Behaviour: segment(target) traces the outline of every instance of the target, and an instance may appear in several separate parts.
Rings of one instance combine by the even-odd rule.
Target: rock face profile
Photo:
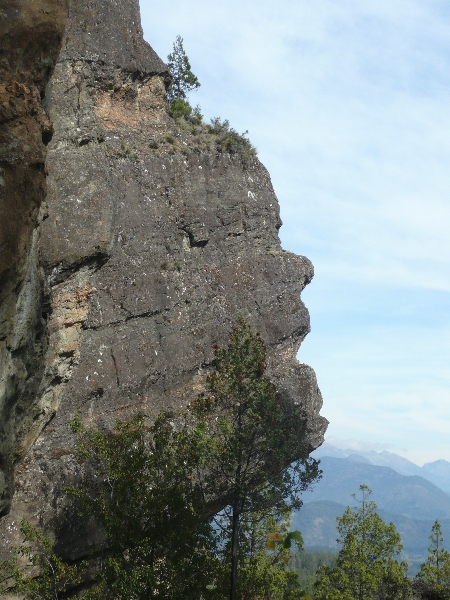
[[[212,360],[214,344],[223,343],[236,316],[241,312],[267,343],[270,374],[286,404],[300,404],[307,419],[309,452],[321,444],[327,421],[319,415],[322,400],[312,368],[298,363],[295,354],[309,330],[309,315],[299,295],[314,275],[310,260],[282,250],[277,232],[281,225],[278,203],[267,171],[257,159],[218,151],[214,143],[199,142],[194,128],[182,129],[165,111],[164,96],[170,79],[166,66],[142,38],[138,0],[71,0],[68,7],[55,0],[8,0],[6,19],[10,29],[11,48],[2,43],[1,119],[4,148],[0,157],[1,212],[0,405],[0,511],[0,549],[4,551],[18,541],[17,525],[23,516],[45,528],[63,554],[77,557],[84,543],[82,527],[72,527],[64,487],[78,476],[75,443],[69,424],[78,410],[85,424],[107,428],[141,410],[151,420],[161,411],[180,410],[200,391]],[[38,40],[35,29],[20,23],[35,9],[48,17],[47,34]],[[24,40],[23,49],[13,44],[14,35]],[[37,47],[27,55],[31,42]]]

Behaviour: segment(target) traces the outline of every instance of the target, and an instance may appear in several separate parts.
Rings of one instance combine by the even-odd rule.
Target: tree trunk
[[[233,506],[232,521],[232,552],[231,569],[230,592],[230,600],[237,600],[237,586],[238,564],[238,552],[239,530],[239,513],[237,509]]]

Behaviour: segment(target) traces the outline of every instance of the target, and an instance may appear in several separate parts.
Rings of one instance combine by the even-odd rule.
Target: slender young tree
[[[360,485],[361,499],[357,511],[348,507],[343,516],[337,519],[339,536],[338,541],[342,546],[333,569],[322,567],[318,570],[315,591],[315,600],[402,600],[409,597],[409,585],[406,575],[407,567],[406,563],[398,563],[396,559],[402,548],[399,535],[392,523],[387,526],[376,512],[376,504],[368,499],[372,491],[365,485]]]
[[[215,348],[214,371],[207,377],[207,392],[198,397],[192,408],[198,429],[207,441],[204,454],[207,464],[196,474],[207,496],[212,490],[226,507],[222,513],[222,518],[227,525],[230,554],[230,600],[237,600],[240,527],[244,519],[253,513],[275,511],[301,507],[300,495],[318,476],[318,462],[308,457],[306,420],[299,407],[283,407],[278,393],[267,375],[266,352],[264,342],[259,334],[254,333],[241,315],[230,332],[228,348]]]
[[[183,39],[179,34],[173,45],[173,52],[168,55],[168,69],[172,77],[172,85],[166,97],[169,103],[180,101],[186,101],[188,93],[199,88],[201,84],[192,71],[189,59],[185,52],[183,45]]]
[[[429,555],[426,563],[422,564],[417,577],[430,585],[439,598],[450,598],[450,553],[444,547],[444,540],[440,523],[437,519],[432,527],[430,537],[431,545],[428,549]]]
[[[302,548],[303,544],[301,534],[297,531],[289,531],[289,524],[290,514],[288,510],[284,514],[252,513],[244,518],[240,531],[239,540],[239,563],[238,596],[240,600],[253,600],[257,598],[263,600],[300,600],[306,594],[301,590],[298,580],[298,576],[289,566],[289,560],[293,553]],[[230,542],[225,521],[224,534],[226,544],[218,544],[221,549],[216,588],[227,591],[229,578],[229,546]],[[218,593],[217,599],[225,598],[225,593]],[[220,520],[216,521],[220,529]]]

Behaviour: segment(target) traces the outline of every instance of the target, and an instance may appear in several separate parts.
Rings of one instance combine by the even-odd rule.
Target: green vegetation
[[[435,594],[436,598],[450,598],[450,553],[443,546],[444,541],[440,524],[437,519],[432,528],[430,537],[431,545],[428,550],[430,554],[426,563],[422,564],[420,571],[417,576],[418,579],[426,583],[432,589]]]
[[[182,599],[224,600],[229,598],[229,577],[231,542],[227,520],[223,513],[216,514],[212,523],[203,503],[195,504],[202,497],[192,480],[180,486],[179,468],[174,451],[187,451],[185,457],[201,457],[203,434],[195,433],[199,441],[192,453],[187,446],[194,440],[181,430],[176,434],[166,417],[154,425],[151,437],[142,417],[138,417],[129,422],[119,424],[111,436],[92,430],[84,430],[78,418],[72,424],[79,433],[79,453],[95,470],[101,464],[97,490],[78,488],[71,491],[81,500],[82,511],[93,511],[107,536],[101,560],[87,561],[69,565],[54,553],[50,539],[24,521],[21,528],[23,543],[9,562],[0,563],[0,595],[16,594],[25,600],[100,599],[135,600],[153,597]],[[430,554],[418,577],[411,582],[405,575],[406,566],[394,560],[400,549],[399,538],[392,524],[388,525],[379,519],[373,502],[368,501],[370,490],[362,485],[360,506],[356,511],[349,508],[337,520],[342,546],[339,554],[321,551],[304,552],[301,533],[289,530],[289,510],[247,513],[239,529],[237,599],[247,600],[442,600],[450,598],[450,554],[443,547],[443,539],[438,520],[432,528]],[[150,460],[158,475],[146,471],[141,459],[146,463]],[[95,583],[86,590],[86,580],[91,582],[94,575]],[[190,493],[194,499],[194,505],[186,501]],[[160,497],[153,487],[154,482],[159,485]],[[136,483],[128,468],[138,475]]]
[[[206,128],[209,134],[215,138],[216,149],[218,153],[227,153],[231,155],[238,155],[242,158],[248,160],[256,155],[256,151],[248,139],[248,130],[240,135],[235,129],[231,128],[228,120],[221,121],[220,117],[211,118],[211,125],[207,125]]]
[[[188,56],[186,54],[183,45],[183,40],[179,34],[173,45],[173,52],[168,55],[168,61],[167,66],[172,78],[172,84],[167,96],[167,101],[170,103],[180,101],[186,101],[188,93],[199,88],[201,84],[192,71]]]
[[[206,392],[198,396],[188,411],[177,415],[161,415],[151,427],[147,425],[142,414],[127,422],[117,422],[114,431],[107,433],[94,429],[85,429],[78,414],[71,425],[78,436],[78,457],[83,466],[83,483],[67,490],[76,503],[82,518],[91,519],[102,535],[103,543],[87,553],[87,563],[75,567],[65,563],[54,554],[50,541],[38,531],[24,523],[24,542],[13,560],[2,565],[4,586],[11,592],[20,592],[26,600],[38,598],[66,598],[86,579],[93,583],[87,591],[79,587],[78,597],[88,600],[110,599],[142,600],[154,597],[170,600],[183,599],[269,598],[287,600],[301,597],[296,575],[289,571],[290,550],[302,543],[299,532],[289,532],[286,517],[291,508],[300,504],[298,495],[317,475],[317,462],[307,458],[300,435],[305,428],[304,418],[295,409],[288,415],[283,414],[279,397],[266,375],[265,348],[260,336],[253,333],[243,318],[239,318],[231,332],[228,348],[216,348],[214,367],[206,382]],[[19,564],[18,555],[26,556],[33,570],[28,573]]]
[[[206,441],[204,452],[209,468],[197,472],[196,476],[205,491],[213,489],[226,505],[220,516],[227,546],[230,550],[230,600],[237,599],[239,536],[241,525],[255,514],[271,514],[301,506],[299,495],[318,475],[317,461],[307,458],[307,452],[301,432],[306,433],[306,421],[299,409],[292,409],[288,416],[284,413],[278,394],[266,374],[265,346],[259,334],[254,335],[243,317],[239,317],[230,334],[229,348],[222,349],[217,346],[215,352],[214,370],[207,378],[207,392],[198,397],[192,408],[192,413]]]
[[[187,101],[183,100],[173,100],[168,106],[167,110],[170,116],[177,121],[184,120],[185,123],[189,123],[193,125],[201,125],[203,120],[203,115],[201,114],[201,110],[199,106],[193,107]]]
[[[289,532],[289,526],[288,513],[269,516],[254,513],[245,520],[239,532],[239,576],[237,588],[237,597],[241,600],[252,600],[256,598],[269,598],[275,600],[297,600],[303,596],[297,576],[290,568],[286,568],[293,550],[301,547],[302,541],[300,532]],[[224,592],[230,588],[229,560],[230,546],[230,541],[226,531],[226,523],[223,530],[221,520],[216,518],[219,541],[217,552],[219,563],[215,585],[218,599],[230,597]],[[224,531],[226,536],[221,537]]]
[[[179,127],[192,134],[192,139],[193,151],[197,153],[208,152],[214,152],[218,154],[222,154],[226,153],[232,156],[239,157],[245,166],[256,154],[256,150],[248,139],[248,132],[239,134],[235,129],[231,128],[228,120],[222,120],[218,117],[212,118],[210,124],[196,123],[182,118],[177,121]]]
[[[77,436],[78,461],[82,466],[83,481],[66,491],[76,504],[81,518],[92,521],[103,541],[86,550],[84,562],[66,562],[57,555],[49,538],[25,521],[21,525],[23,541],[10,560],[0,563],[0,595],[16,594],[25,600],[56,600],[74,598],[86,600],[146,600],[153,597],[169,600],[397,600],[450,599],[450,553],[445,550],[439,521],[432,526],[430,555],[413,582],[407,576],[407,565],[397,560],[402,547],[394,525],[385,523],[379,516],[367,485],[360,486],[359,507],[349,508],[336,520],[341,548],[338,554],[322,552],[304,553],[301,533],[290,529],[290,512],[302,505],[299,496],[319,475],[317,462],[308,458],[303,442],[307,426],[301,413],[293,407],[287,415],[275,388],[266,374],[266,349],[259,334],[254,334],[242,316],[238,318],[230,333],[227,347],[216,347],[213,368],[205,381],[205,389],[185,412],[161,415],[151,426],[141,414],[126,422],[117,422],[112,433],[84,427],[78,414],[71,425]],[[176,269],[176,265],[162,264],[161,270]]]
[[[376,504],[368,499],[371,493],[367,486],[360,485],[361,497],[359,509],[353,510],[348,507],[343,516],[338,518],[339,543],[342,544],[334,568],[324,566],[319,568],[315,591],[316,600],[378,600],[382,598],[393,600],[401,600],[409,597],[409,581],[406,576],[407,566],[404,562],[400,564],[394,559],[401,551],[400,537],[392,524],[386,525],[376,512]]]
[[[15,551],[13,557],[10,561],[0,562],[0,597],[9,594],[19,595],[25,600],[57,600],[62,597],[69,598],[64,592],[69,584],[72,589],[81,583],[83,573],[87,567],[87,562],[82,562],[75,565],[70,565],[57,556],[53,550],[51,541],[42,531],[30,525],[27,521],[23,519],[20,530],[23,537],[22,545]]]
[[[291,554],[289,561],[289,566],[298,576],[298,581],[300,586],[311,598],[314,594],[314,584],[316,580],[316,575],[319,568],[325,566],[332,569],[335,565],[337,556],[337,552],[318,551],[312,551],[308,552],[304,551]]]
[[[228,120],[222,120],[218,117],[211,119],[210,124],[204,123],[199,104],[193,108],[188,100],[188,93],[197,90],[200,86],[198,79],[192,71],[189,59],[186,54],[183,45],[183,38],[177,36],[172,53],[168,55],[168,69],[172,78],[172,84],[166,95],[166,106],[168,114],[174,119],[180,130],[192,136],[189,144],[179,144],[172,138],[172,147],[168,153],[180,152],[185,154],[207,152],[226,153],[232,156],[237,156],[245,163],[256,156],[256,150],[249,141],[247,132],[239,134],[235,129],[231,128]],[[168,141],[167,135],[164,141]]]
[[[160,417],[148,431],[141,415],[128,422],[118,422],[112,436],[96,430],[84,430],[79,420],[74,421],[73,428],[80,433],[78,445],[79,454],[94,475],[95,486],[68,489],[69,493],[78,498],[82,516],[92,516],[104,534],[103,554],[104,558],[96,586],[83,597],[89,600],[111,598],[145,599],[153,595],[169,600],[180,598],[199,598],[208,580],[208,563],[211,545],[211,529],[198,487],[190,476],[197,461],[197,447],[188,445],[185,431],[177,434],[166,417]]]
[[[192,108],[187,98],[188,93],[199,88],[201,84],[192,71],[189,59],[185,52],[183,45],[183,39],[178,35],[173,45],[173,52],[167,56],[167,66],[172,79],[171,86],[166,94],[167,112],[176,120],[183,120],[192,124],[200,125],[202,122],[202,117],[199,106]]]

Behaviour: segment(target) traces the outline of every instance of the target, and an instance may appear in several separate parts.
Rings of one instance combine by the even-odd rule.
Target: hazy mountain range
[[[431,482],[450,495],[450,462],[441,459],[436,461],[425,464],[421,467],[403,457],[396,454],[385,451],[379,452],[373,451],[356,451],[352,449],[343,450],[335,447],[326,442],[311,455],[317,458],[325,457],[345,458],[351,461],[381,466],[389,467],[401,475],[411,476],[416,475],[422,477]]]
[[[345,506],[331,501],[318,501],[305,504],[300,511],[296,512],[293,516],[291,527],[302,532],[303,539],[307,550],[319,549],[323,550],[338,551],[340,547],[337,542],[336,518],[344,513]],[[421,563],[425,562],[428,552],[430,531],[434,520],[425,520],[413,519],[380,509],[378,512],[383,520],[388,523],[393,522],[402,539],[403,549],[401,557],[410,564],[410,574],[415,574],[419,569]],[[450,519],[441,519],[441,523],[444,539],[450,542]],[[450,544],[445,546],[449,548]]]
[[[372,491],[372,498],[378,506],[380,516],[387,522],[393,522],[401,536],[404,547],[403,557],[407,559],[414,573],[426,558],[431,527],[435,519],[439,519],[443,529],[445,544],[450,550],[450,462],[439,460],[421,467],[396,454],[388,452],[356,452],[352,450],[341,450],[326,443],[312,455],[321,460],[322,478],[312,489],[303,494],[304,507],[293,515],[292,527],[302,532],[306,548],[338,549],[337,539],[336,517],[342,515],[346,506],[356,506],[356,501],[351,495],[357,493],[361,484],[367,484]]]

